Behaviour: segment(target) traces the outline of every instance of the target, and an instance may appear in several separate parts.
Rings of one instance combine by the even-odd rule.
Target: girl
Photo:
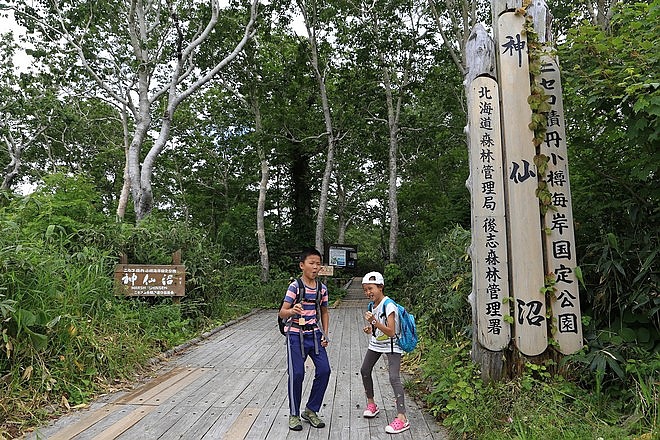
[[[410,424],[406,416],[403,386],[400,377],[401,356],[403,352],[397,343],[395,337],[398,323],[396,317],[396,306],[393,301],[387,301],[388,297],[384,295],[384,277],[378,272],[370,272],[363,277],[362,284],[365,294],[373,303],[365,313],[364,318],[368,324],[363,328],[364,332],[371,335],[369,346],[361,367],[361,375],[367,399],[367,408],[362,415],[366,418],[373,418],[379,413],[379,409],[375,402],[372,372],[374,366],[383,353],[387,355],[389,379],[396,398],[397,416],[385,429],[387,433],[393,434],[402,432],[410,428]]]

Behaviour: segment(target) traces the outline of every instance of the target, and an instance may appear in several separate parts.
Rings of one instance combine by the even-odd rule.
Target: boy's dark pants
[[[329,362],[325,348],[321,346],[321,333],[318,331],[304,335],[303,342],[303,353],[301,353],[300,337],[298,333],[294,332],[289,332],[287,345],[288,361],[288,390],[290,410],[290,415],[300,416],[300,411],[303,383],[305,372],[305,362],[308,356],[311,357],[315,367],[315,374],[309,398],[306,407],[315,412],[320,410],[326,389],[328,385],[330,376],[330,367]],[[318,347],[318,354],[316,354],[316,347]]]

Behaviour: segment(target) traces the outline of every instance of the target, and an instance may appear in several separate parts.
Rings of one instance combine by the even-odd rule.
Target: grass
[[[409,365],[419,378],[413,385],[412,391],[425,402],[429,410],[448,428],[455,439],[494,440],[546,440],[629,439],[648,440],[660,438],[658,427],[658,394],[660,390],[657,374],[626,393],[614,386],[606,393],[597,394],[591,388],[583,386],[560,375],[550,375],[544,366],[530,364],[522,376],[513,380],[483,384],[476,367],[469,358],[470,340],[459,338],[450,341],[426,341],[422,346],[425,354],[418,355],[413,365]]]

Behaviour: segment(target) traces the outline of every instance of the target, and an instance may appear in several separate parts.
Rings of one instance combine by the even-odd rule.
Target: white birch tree
[[[384,115],[370,114],[370,118],[387,126],[388,140],[388,159],[387,174],[389,226],[388,249],[387,260],[391,263],[396,261],[398,252],[399,218],[398,207],[399,161],[403,110],[409,98],[409,87],[417,71],[424,62],[425,52],[430,49],[429,42],[428,25],[423,7],[413,2],[403,1],[390,3],[385,7],[372,3],[363,2],[354,12],[359,28],[368,35],[364,39],[369,45],[376,63],[380,88],[383,94],[386,111]]]
[[[43,101],[49,101],[44,96],[49,92],[29,81],[34,78],[26,75],[22,80],[12,59],[17,47],[13,40],[13,34],[9,32],[0,36],[0,54],[5,61],[0,67],[0,142],[5,147],[6,157],[2,171],[0,191],[9,191],[20,178],[23,161],[23,153],[32,146],[48,127],[48,121],[53,110],[40,106]],[[0,160],[4,159],[4,154],[0,154]]]
[[[219,0],[210,0],[192,5],[188,2],[126,0],[117,2],[74,3],[45,0],[34,2],[19,1],[13,6],[15,13],[27,27],[33,43],[49,67],[72,80],[71,88],[89,96],[101,96],[130,119],[127,124],[130,141],[127,146],[124,193],[131,192],[137,222],[147,216],[154,206],[152,181],[157,159],[168,144],[174,113],[183,101],[204,86],[236,58],[254,34],[258,0],[250,0],[245,18],[238,13],[221,9]],[[118,217],[123,218],[127,195],[122,193],[117,211]],[[227,32],[225,26],[237,27],[232,21],[243,22],[241,31]],[[202,64],[201,56],[211,57]],[[220,27],[221,18],[227,19]]]
[[[325,166],[322,179],[315,234],[315,246],[323,255],[324,251],[324,236],[328,202],[328,194],[334,165],[336,144],[338,140],[337,135],[333,126],[333,122],[326,84],[330,63],[319,59],[319,35],[321,31],[318,5],[316,1],[296,0],[298,7],[301,12],[308,38],[310,63],[319,88],[323,116],[326,132],[327,146]]]

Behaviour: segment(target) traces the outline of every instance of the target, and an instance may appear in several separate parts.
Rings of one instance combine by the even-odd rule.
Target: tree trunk
[[[388,169],[389,173],[388,182],[388,205],[390,220],[387,263],[392,263],[396,262],[398,251],[398,237],[399,227],[397,194],[398,194],[397,182],[398,174],[398,146],[399,120],[403,96],[403,91],[399,90],[395,105],[389,69],[383,55],[381,53],[381,60],[383,67],[383,78],[385,90],[388,114],[389,150]],[[403,84],[407,83],[408,71],[407,66],[403,73]]]
[[[142,174],[140,164],[141,149],[151,124],[151,120],[150,101],[147,95],[148,91],[148,81],[146,73],[140,73],[140,90],[138,114],[136,120],[136,125],[129,148],[127,165],[129,176],[129,183],[131,194],[133,199],[136,221],[142,220],[150,211],[145,211],[146,205],[142,201],[143,196],[141,183],[142,181]],[[151,183],[149,179],[149,187]]]
[[[256,143],[257,151],[260,162],[261,177],[259,187],[259,193],[257,207],[257,235],[261,267],[261,281],[266,283],[269,279],[269,256],[265,231],[265,224],[264,220],[267,188],[269,177],[269,165],[263,145],[262,139],[263,127],[258,99],[255,96],[252,101],[252,106],[255,117],[255,125]]]
[[[122,189],[119,197],[117,209],[116,213],[116,217],[118,221],[124,221],[125,215],[130,193],[130,178],[128,166],[128,148],[125,151],[126,162],[124,166],[123,179]]]
[[[128,123],[128,115],[126,107],[122,107],[121,116],[122,114],[121,122],[122,120],[123,135],[124,145],[125,161],[123,175],[123,182],[116,213],[116,217],[118,221],[124,221],[126,210],[130,194],[130,180],[129,167],[130,133]]]
[[[303,0],[298,0],[297,3],[301,10],[309,40],[310,48],[310,59],[315,77],[319,87],[327,139],[327,145],[326,162],[322,180],[315,235],[315,248],[324,256],[324,243],[325,221],[327,210],[329,185],[334,165],[335,145],[336,142],[332,119],[325,81],[325,72],[321,72],[319,64],[317,40],[316,38],[317,30],[316,26],[318,15],[316,10],[309,11]]]
[[[220,4],[218,0],[209,0],[210,18],[197,29],[190,29],[192,38],[186,42],[182,28],[199,25],[182,22],[174,10],[161,11],[161,5],[141,2],[119,5],[125,9],[117,12],[116,17],[126,18],[126,23],[115,22],[111,25],[126,26],[130,37],[130,47],[133,52],[108,50],[100,54],[95,47],[88,47],[94,40],[86,35],[83,30],[69,31],[77,26],[69,21],[57,3],[36,20],[45,34],[50,35],[54,33],[77,53],[79,61],[91,80],[95,82],[105,99],[121,111],[129,110],[135,122],[127,155],[127,173],[136,216],[138,222],[150,213],[154,205],[152,186],[152,176],[156,160],[168,141],[174,113],[180,104],[212,79],[241,53],[248,41],[253,37],[257,14],[258,0],[251,0],[249,20],[239,41],[232,45],[233,49],[221,60],[204,69],[195,62],[203,45],[208,42],[218,23]],[[158,135],[141,165],[141,148],[152,126],[152,118],[159,120]],[[162,58],[162,45],[171,43],[165,40],[172,35],[172,29],[176,29],[176,50],[174,57]],[[121,219],[125,212],[125,197],[120,197],[117,215]],[[117,76],[109,66],[114,66],[123,73]],[[116,39],[116,34],[109,32],[103,36]],[[167,100],[165,111],[161,110],[165,96]],[[88,22],[96,25],[94,17],[90,17]],[[136,95],[138,99],[137,109],[134,100]],[[88,53],[94,53],[95,57],[89,57]],[[72,15],[78,12],[85,13],[74,9]]]
[[[470,33],[471,27],[477,24],[477,1],[473,0],[460,0],[460,6],[456,4],[457,0],[445,1],[446,15],[443,15],[436,4],[435,0],[430,0],[429,4],[439,32],[442,38],[442,43],[448,51],[454,63],[464,76],[467,70],[466,47]],[[448,26],[448,31],[444,28]]]
[[[310,154],[298,148],[291,151],[290,159],[291,167],[291,178],[292,186],[291,195],[293,208],[292,213],[293,217],[291,220],[292,239],[296,241],[289,244],[294,248],[301,246],[312,247],[315,238],[314,233],[312,206],[312,196],[310,188]]]
[[[599,27],[605,32],[609,32],[611,27],[611,21],[614,11],[614,6],[618,0],[595,0],[585,0],[586,2],[590,18],[592,24]]]
[[[344,244],[345,238],[345,233],[347,228],[348,222],[346,215],[346,193],[342,184],[341,179],[336,178],[337,194],[336,193],[337,205],[337,221],[338,225],[337,234],[337,244]]]
[[[19,175],[22,162],[21,158],[23,153],[47,128],[43,126],[39,126],[32,135],[28,138],[23,143],[19,143],[13,136],[11,130],[11,126],[6,119],[3,124],[7,127],[7,133],[1,137],[7,147],[7,151],[10,159],[10,163],[6,165],[3,171],[3,180],[0,186],[0,190],[4,191],[8,191],[16,179]]]
[[[7,146],[8,154],[10,158],[10,162],[4,169],[3,175],[4,174],[2,183],[0,187],[0,191],[8,191],[16,177],[18,176],[21,163],[22,145],[17,144],[10,133],[9,133],[1,138]]]
[[[260,163],[260,169],[261,177],[259,185],[259,191],[256,214],[256,232],[258,243],[261,267],[260,281],[265,282],[269,281],[269,256],[266,238],[265,227],[265,210],[267,190],[269,178],[269,164],[263,144],[263,131],[264,133],[260,104],[255,85],[257,80],[253,79],[249,92],[249,98],[244,97],[234,86],[227,83],[222,84],[232,92],[237,99],[241,102],[245,109],[249,110],[254,115],[255,123],[254,141]],[[225,187],[225,194],[229,194],[229,189]]]

